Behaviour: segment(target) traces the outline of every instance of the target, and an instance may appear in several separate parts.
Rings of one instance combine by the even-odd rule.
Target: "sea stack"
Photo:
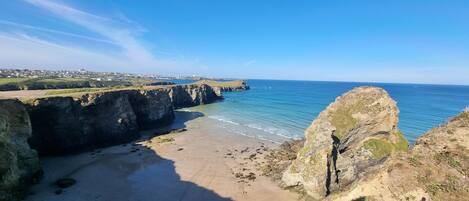
[[[339,97],[323,111],[305,132],[305,142],[297,157],[283,174],[282,180],[286,186],[302,186],[308,195],[315,199],[322,199],[336,192],[343,191],[351,186],[365,173],[380,167],[393,152],[407,151],[409,144],[397,128],[399,111],[395,102],[384,89],[373,87],[358,87]]]

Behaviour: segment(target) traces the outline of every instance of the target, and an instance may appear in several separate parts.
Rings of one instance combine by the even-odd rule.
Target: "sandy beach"
[[[197,112],[177,111],[176,116],[176,122],[163,130],[180,129],[178,132],[152,137],[155,133],[162,132],[162,129],[143,132],[143,138],[134,142],[69,156],[58,156],[41,158],[45,176],[40,183],[32,187],[31,194],[26,200],[33,201],[41,201],[58,200],[62,201],[97,200],[135,201],[158,200],[166,201],[201,200],[296,200],[298,196],[291,192],[282,189],[268,177],[262,176],[258,168],[263,162],[263,156],[269,148],[273,148],[278,145],[269,142],[230,133],[215,126],[216,122]],[[58,178],[75,178],[76,184],[61,191],[54,183]]]

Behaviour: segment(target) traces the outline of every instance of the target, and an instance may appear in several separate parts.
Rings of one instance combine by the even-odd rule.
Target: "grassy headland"
[[[200,84],[204,84],[208,85],[217,90],[221,92],[230,91],[240,91],[247,90],[250,88],[244,80],[222,81],[208,80],[207,80],[202,80],[195,83]]]

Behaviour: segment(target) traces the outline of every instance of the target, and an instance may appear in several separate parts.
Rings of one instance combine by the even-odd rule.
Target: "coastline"
[[[175,122],[165,129],[188,129],[182,132],[174,133],[153,137],[148,137],[156,132],[161,132],[161,129],[155,130],[143,131],[141,139],[125,144],[69,156],[42,157],[42,164],[46,175],[41,182],[31,188],[32,194],[25,200],[164,200],[296,200],[298,196],[294,193],[282,189],[268,177],[261,176],[261,171],[257,169],[263,162],[263,156],[270,148],[277,148],[277,144],[232,133],[213,126],[214,121],[198,112],[177,111]],[[77,180],[77,184],[65,189],[57,195],[58,188],[51,184],[61,177],[70,177]]]

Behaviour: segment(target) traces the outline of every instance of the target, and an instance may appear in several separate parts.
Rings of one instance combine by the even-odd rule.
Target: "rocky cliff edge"
[[[31,135],[31,131],[30,120],[25,108],[18,100],[0,100],[0,201],[4,201],[13,200],[24,195],[24,191],[28,185],[37,181],[42,174],[37,153],[29,147],[27,140]]]

